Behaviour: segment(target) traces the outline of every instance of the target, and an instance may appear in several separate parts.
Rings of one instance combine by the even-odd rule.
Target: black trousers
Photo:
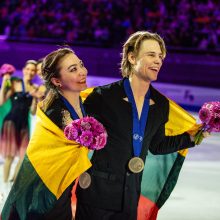
[[[128,213],[121,211],[114,211],[105,209],[101,209],[89,206],[90,205],[77,203],[76,210],[75,220],[137,220],[137,210],[135,210],[135,209]]]

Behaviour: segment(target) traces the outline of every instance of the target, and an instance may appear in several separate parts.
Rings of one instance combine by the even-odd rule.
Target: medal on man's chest
[[[128,167],[131,172],[136,173],[140,173],[144,168],[144,161],[139,157],[135,157],[131,158],[128,164]]]
[[[144,167],[144,162],[142,158],[140,157],[143,143],[144,141],[145,128],[147,123],[149,109],[150,97],[150,92],[149,88],[147,92],[145,95],[143,106],[141,112],[140,119],[139,117],[137,108],[133,93],[131,87],[129,80],[130,79],[125,79],[124,82],[124,86],[125,92],[131,105],[132,109],[133,128],[132,129],[132,137],[133,153],[134,157],[129,160],[128,167],[129,170],[134,173],[139,173],[143,171]]]

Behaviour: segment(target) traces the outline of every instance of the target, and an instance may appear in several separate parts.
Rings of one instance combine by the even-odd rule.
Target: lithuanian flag
[[[169,197],[177,182],[178,177],[186,155],[187,155],[188,149],[169,154],[163,155],[154,155],[149,152],[149,153],[146,159],[144,171],[142,179],[141,190],[141,196],[139,201],[138,210],[138,220],[156,220],[157,216],[159,210]],[[169,113],[169,119],[165,126],[165,132],[166,136],[171,136],[178,135],[184,132],[187,132],[193,135],[196,133],[201,126],[197,124],[195,119],[187,112],[178,105],[171,100],[169,100],[169,104],[170,108]]]
[[[63,131],[54,124],[41,110],[38,105],[35,129],[28,146],[27,151],[18,175],[4,206],[2,213],[2,220],[7,220],[10,214],[10,211],[13,205],[17,209],[20,219],[24,220],[29,212],[33,212],[41,214],[46,213],[55,206],[54,205],[68,186],[70,186],[73,181],[91,166],[88,156],[88,149],[73,141],[66,139]]]

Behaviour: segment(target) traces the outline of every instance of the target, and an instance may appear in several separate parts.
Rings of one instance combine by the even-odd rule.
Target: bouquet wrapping
[[[107,134],[106,130],[103,125],[94,118],[92,117],[87,116],[80,119],[73,120],[70,124],[65,127],[64,132],[66,138],[70,140],[73,140],[77,142],[91,150],[99,150],[105,147],[107,140]]]
[[[197,133],[195,136],[195,144],[200,144],[203,138],[202,132],[203,133],[204,131],[211,132],[220,132],[220,103],[219,101],[211,102],[204,103],[199,112],[199,117],[202,123],[202,127]]]

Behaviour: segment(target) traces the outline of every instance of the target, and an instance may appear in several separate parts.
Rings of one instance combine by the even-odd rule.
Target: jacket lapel
[[[123,113],[123,118],[122,120],[127,131],[131,137],[132,139],[133,126],[133,122],[132,107],[130,103],[126,100],[125,100],[127,97],[125,92],[124,89],[123,83],[124,79],[118,82],[118,89],[114,95],[115,95],[115,99],[117,99],[117,104]],[[156,103],[152,105],[151,105],[149,110],[147,123],[146,124],[143,142],[143,146],[145,146],[147,141],[150,136],[154,125],[154,121],[160,118],[160,110],[158,106],[159,105],[158,100],[158,98],[156,90],[150,85],[151,97],[151,99]],[[143,150],[143,148],[145,147],[142,147],[142,152]],[[142,155],[143,152],[140,154]]]
[[[126,94],[124,88],[123,84],[124,80],[124,79],[120,81],[119,82],[118,86],[119,84],[118,90],[116,95],[115,93],[115,98],[117,98],[117,101],[118,109],[123,112],[123,118],[121,118],[122,122],[126,128],[125,130],[130,133],[131,131],[132,133],[132,127],[133,123],[132,116],[132,107],[130,103],[128,102]]]

